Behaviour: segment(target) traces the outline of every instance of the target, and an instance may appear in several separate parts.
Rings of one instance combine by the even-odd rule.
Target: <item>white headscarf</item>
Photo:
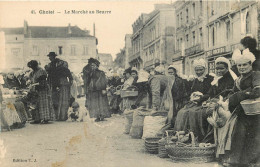
[[[228,65],[228,69],[231,75],[234,80],[237,78],[236,74],[230,69],[231,67],[230,61],[226,58],[224,57],[220,57],[215,60],[215,64],[219,63],[220,62],[226,63]],[[218,75],[214,76],[214,79],[211,83],[211,85],[215,85],[218,86],[218,83],[219,79],[220,79],[224,76],[216,76]]]
[[[205,69],[205,71],[203,75],[199,77],[198,77],[196,73],[194,74],[196,75],[198,80],[201,82],[203,82],[206,77],[206,61],[203,59],[202,58],[194,60],[193,65],[194,69],[197,67],[204,67]]]
[[[241,64],[246,63],[250,61],[251,61],[252,64],[255,60],[255,57],[253,53],[250,52],[248,48],[244,50],[242,54],[241,53],[239,49],[234,50],[232,57],[232,58],[235,62],[235,64]]]
[[[153,70],[161,74],[164,74],[165,72],[165,68],[162,66],[158,66]]]
[[[203,59],[202,58],[194,60],[193,64],[194,68],[196,67],[200,67],[198,66],[206,68],[206,61]]]

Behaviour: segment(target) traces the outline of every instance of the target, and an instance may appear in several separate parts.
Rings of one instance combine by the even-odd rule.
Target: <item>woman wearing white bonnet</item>
[[[232,114],[228,121],[226,126],[227,130],[223,135],[225,139],[220,144],[223,149],[221,153],[225,155],[226,159],[225,160],[224,166],[241,166],[245,167],[250,165],[254,166],[259,161],[260,155],[260,130],[259,132],[260,124],[260,115],[247,115],[244,109],[240,103],[244,100],[250,99],[254,101],[260,97],[260,71],[253,71],[252,65],[255,60],[255,56],[247,49],[242,52],[237,51],[233,54],[233,58],[240,74],[239,78],[237,78],[234,84],[233,93],[228,99],[229,103],[229,110]],[[255,112],[253,107],[250,111]]]
[[[199,142],[213,142],[213,140],[209,141],[208,139],[204,140],[206,134],[201,132],[206,132],[208,127],[198,125],[201,124],[201,125],[206,121],[203,119],[201,119],[202,109],[202,107],[200,103],[196,103],[193,99],[194,98],[190,98],[188,104],[187,104],[181,109],[178,112],[174,127],[174,130],[178,131],[182,131],[188,129],[192,130],[197,137]],[[189,93],[188,94],[189,98],[192,95],[196,95],[200,96],[206,94],[209,90],[211,86],[211,82],[213,81],[213,77],[207,74],[206,65],[206,63],[204,59],[196,59],[198,60],[194,60],[193,67],[194,67],[194,71],[196,78],[192,81],[190,81],[191,89]]]

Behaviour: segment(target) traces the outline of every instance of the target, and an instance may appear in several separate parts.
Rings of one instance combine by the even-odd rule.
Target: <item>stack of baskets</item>
[[[159,140],[162,138],[154,137],[152,138],[146,138],[145,141],[145,147],[146,151],[152,154],[158,154],[159,142]]]
[[[191,140],[191,144],[187,144],[178,142],[170,143],[168,139],[165,147],[170,158],[175,161],[188,161],[197,162],[210,162],[214,160],[215,156],[215,151],[216,147],[215,145],[211,145],[206,147],[200,147],[195,145],[195,138],[193,133],[191,132],[190,131]]]

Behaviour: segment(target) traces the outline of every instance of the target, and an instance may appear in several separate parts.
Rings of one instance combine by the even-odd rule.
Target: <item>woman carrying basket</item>
[[[237,65],[238,70],[241,75],[235,82],[235,85],[233,89],[234,93],[233,95],[229,97],[229,110],[232,114],[225,126],[226,130],[223,139],[218,148],[218,154],[225,154],[223,166],[241,166],[245,167],[259,163],[260,151],[260,135],[259,131],[260,127],[260,115],[246,115],[244,110],[241,105],[240,102],[247,99],[254,99],[260,97],[260,75],[259,71],[252,71],[252,65],[255,60],[255,56],[247,49],[241,54],[238,50],[237,54],[232,57]]]

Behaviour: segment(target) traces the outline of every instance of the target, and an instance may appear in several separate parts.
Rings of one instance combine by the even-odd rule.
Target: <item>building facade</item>
[[[133,34],[131,37],[132,49],[132,54],[129,58],[129,64],[134,67],[141,68],[143,68],[144,67],[143,56],[142,57],[143,53],[143,28],[145,24],[145,22],[149,17],[149,15],[147,14],[142,13],[134,23],[132,26]]]
[[[132,35],[130,34],[126,34],[125,37],[125,48],[124,46],[125,52],[125,68],[127,68],[130,66],[129,62],[130,64],[129,58],[131,57],[132,53],[132,46],[131,37]],[[134,66],[138,66],[135,64],[131,65]]]
[[[154,9],[151,13],[147,14],[141,14],[139,18],[135,22],[132,26],[133,30],[133,34],[131,39],[132,41],[132,50],[133,54],[129,59],[130,65],[139,68],[143,68],[148,70],[155,67],[155,62],[159,61],[161,63],[166,63],[170,64],[172,60],[171,59],[172,55],[174,52],[174,27],[175,23],[174,14],[174,9],[172,5],[168,4],[156,4]]]
[[[260,21],[259,12],[259,1],[213,1],[209,0],[187,1],[179,0],[174,3],[176,24],[175,39],[175,50],[173,56],[172,63],[177,69],[179,73],[189,75],[194,74],[193,66],[193,62],[195,59],[204,58],[208,63],[208,72],[215,73],[215,58],[222,56],[231,59],[234,49],[241,47],[240,42],[241,39],[246,36],[252,36],[259,42],[259,19]]]
[[[81,72],[83,67],[87,64],[89,58],[92,57],[96,58],[97,54],[97,41],[96,37],[89,35],[89,31],[82,30],[76,26],[71,26],[70,24],[66,27],[58,27],[36,26],[28,26],[28,24],[25,20],[23,28],[4,28],[0,29],[0,31],[4,32],[5,40],[5,55],[7,68],[22,68],[26,67],[28,61],[33,60],[39,61],[42,67],[51,61],[47,57],[48,52],[55,51],[59,58],[68,62],[70,70],[76,73]]]
[[[255,37],[259,44],[259,32],[258,34],[259,28],[259,2],[255,1],[242,1],[238,2],[230,1],[207,1],[207,42],[206,46],[207,50],[206,52],[206,56],[208,63],[209,72],[215,72],[215,66],[214,62],[217,57],[223,56],[227,58],[231,59],[234,49],[240,48],[240,41],[243,37],[248,36]]]
[[[107,71],[113,67],[113,62],[112,55],[107,53],[98,53],[97,58],[100,62],[100,67],[104,68],[106,71]]]
[[[173,56],[173,64],[179,72],[179,73],[189,75],[193,73],[192,66],[194,60],[200,58],[206,58],[204,53],[205,49],[205,40],[206,24],[205,15],[206,7],[207,2],[200,0],[198,1],[178,1],[173,4],[175,8],[176,24],[176,39],[175,52]]]

